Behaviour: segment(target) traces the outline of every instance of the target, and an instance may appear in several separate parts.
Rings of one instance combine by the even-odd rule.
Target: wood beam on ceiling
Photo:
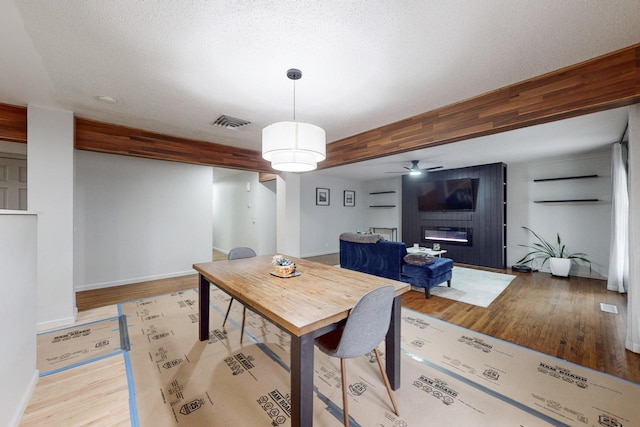
[[[276,173],[268,173],[260,172],[259,175],[259,179],[258,177],[259,182],[266,182],[277,179],[278,174]]]
[[[273,173],[269,163],[262,158],[260,152],[219,144],[160,134],[133,128],[105,123],[81,118],[75,118],[75,149],[163,160],[174,161],[195,164],[261,172]]]
[[[328,144],[327,149],[327,159],[318,166],[323,169],[479,137],[629,105],[640,102],[640,44],[621,50],[453,104]]]
[[[21,143],[27,143],[27,110],[25,107],[21,107],[0,103],[0,140]]]

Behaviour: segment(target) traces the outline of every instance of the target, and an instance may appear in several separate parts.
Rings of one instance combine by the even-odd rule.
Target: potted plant
[[[532,250],[517,262],[526,264],[538,260],[542,260],[541,268],[548,260],[550,265],[551,273],[555,276],[568,277],[572,261],[582,262],[589,265],[591,272],[591,263],[586,257],[588,256],[584,253],[568,253],[565,246],[562,242],[558,232],[557,235],[557,246],[554,246],[529,228],[525,226],[521,227],[533,234],[538,241],[530,245],[518,245]]]
[[[286,258],[281,255],[274,255],[271,263],[274,267],[276,274],[283,276],[287,276],[291,275],[295,271],[296,267],[292,260]]]

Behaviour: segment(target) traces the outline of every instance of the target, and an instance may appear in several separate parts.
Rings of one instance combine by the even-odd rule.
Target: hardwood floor
[[[581,365],[638,383],[640,383],[640,355],[625,349],[627,297],[616,292],[607,291],[605,281],[575,277],[566,279],[556,278],[547,273],[520,273],[503,270],[516,276],[509,286],[487,309],[437,297],[426,300],[422,294],[411,292],[403,297],[403,306],[457,325]],[[600,302],[617,306],[619,315],[601,311]]]
[[[566,279],[553,277],[547,273],[516,273],[509,270],[500,271],[517,276],[509,286],[487,309],[434,296],[429,299],[424,299],[424,294],[413,291],[403,296],[403,306],[448,322],[628,380],[640,383],[640,354],[632,353],[624,348],[626,329],[626,294],[607,291],[605,281],[575,277]],[[197,276],[195,275],[77,293],[77,306],[79,311],[133,299],[197,287]],[[339,260],[337,254],[310,258],[330,265],[338,264]],[[600,302],[617,306],[619,315],[600,311]],[[213,259],[227,258],[224,254],[214,253]]]

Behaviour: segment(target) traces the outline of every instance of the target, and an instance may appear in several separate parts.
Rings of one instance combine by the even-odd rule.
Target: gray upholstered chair
[[[255,251],[248,247],[237,247],[232,249],[231,249],[228,255],[228,260],[256,257]],[[242,343],[243,339],[245,322],[246,311],[246,307],[243,307],[243,316],[242,321],[240,342]],[[226,312],[222,326],[224,328],[225,324],[231,308],[234,299],[235,298],[231,297],[228,308]]]
[[[399,415],[396,402],[387,376],[382,364],[377,346],[385,337],[389,328],[394,294],[394,286],[385,286],[373,290],[364,295],[356,304],[350,312],[345,325],[324,335],[317,338],[315,343],[321,351],[331,356],[340,358],[343,405],[344,425],[348,427],[349,421],[347,401],[345,364],[344,359],[358,357],[374,350],[378,365],[393,406],[394,414]]]

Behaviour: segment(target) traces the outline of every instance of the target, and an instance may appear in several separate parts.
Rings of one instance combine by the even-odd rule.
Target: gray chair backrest
[[[237,247],[232,249],[231,249],[229,253],[228,254],[228,260],[247,258],[253,257],[257,256],[254,250],[248,247]]]
[[[348,317],[339,343],[334,356],[342,358],[358,357],[371,351],[383,340],[387,333],[389,327],[394,296],[394,287],[389,285],[372,290],[363,296],[352,309]]]

